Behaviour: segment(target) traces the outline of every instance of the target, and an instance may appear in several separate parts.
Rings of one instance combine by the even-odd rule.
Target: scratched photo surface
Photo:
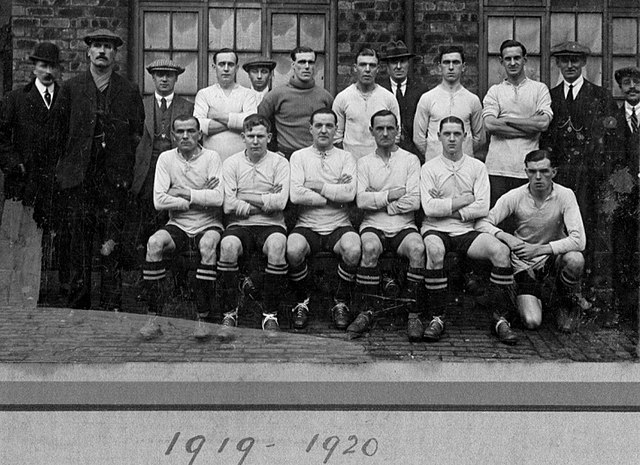
[[[383,2],[354,15],[353,3],[332,1],[289,4],[275,15],[257,7],[228,8],[209,1],[165,11],[145,0],[106,9],[89,5],[69,12],[65,1],[42,12],[13,1],[14,15],[3,20],[14,29],[2,36],[4,72],[0,150],[3,164],[0,240],[0,301],[4,318],[0,330],[0,362],[114,363],[137,362],[299,362],[312,363],[536,361],[617,362],[635,360],[638,340],[637,173],[638,138],[624,112],[634,93],[616,80],[615,70],[638,65],[639,6],[633,3],[598,2],[566,12],[548,0],[529,17],[498,1],[439,3],[432,12],[422,2]],[[349,324],[361,310],[370,310],[370,317],[358,331],[336,329],[335,298],[342,285],[339,256],[326,250],[308,259],[308,322],[301,328],[293,267],[272,268],[258,248],[241,255],[231,292],[222,292],[223,270],[203,261],[195,241],[188,239],[180,253],[164,253],[162,281],[153,288],[144,277],[161,275],[147,269],[149,237],[167,222],[167,210],[156,211],[152,200],[156,151],[172,148],[170,122],[177,112],[197,113],[199,90],[231,81],[249,89],[253,80],[243,65],[267,57],[272,89],[288,84],[298,66],[309,68],[314,84],[335,98],[355,84],[376,78],[379,88],[391,86],[397,55],[408,60],[408,95],[396,95],[402,119],[420,115],[422,94],[452,80],[476,96],[486,109],[497,106],[492,89],[518,70],[501,61],[500,43],[512,36],[528,47],[522,77],[546,84],[554,119],[533,137],[562,153],[565,166],[554,180],[573,187],[586,232],[585,267],[569,298],[562,293],[560,276],[548,265],[528,274],[542,285],[527,303],[542,308],[537,330],[511,312],[507,316],[518,342],[497,339],[495,315],[518,300],[513,292],[492,301],[492,262],[468,260],[464,253],[448,253],[442,264],[449,288],[436,307],[421,274],[430,261],[423,256],[416,279],[410,260],[390,251],[381,255],[373,286],[363,291],[363,261],[346,273],[353,282],[347,294]],[[48,121],[44,97],[29,98],[36,71],[35,46],[47,37],[62,47],[58,77]],[[493,138],[470,123],[464,148],[491,167]],[[89,16],[125,43],[94,53],[84,37],[92,31]],[[430,341],[410,336],[408,327],[417,312],[425,329],[439,315],[446,330]],[[569,108],[561,95],[563,76],[577,67],[585,83]],[[111,66],[114,76],[100,98],[86,90],[95,84],[89,71],[95,60],[97,68]],[[240,129],[227,120],[228,139],[205,136],[200,142],[221,153],[240,140]],[[367,43],[382,55],[376,67],[362,72],[356,62],[358,49]],[[417,126],[401,121],[397,144],[425,158],[410,135]],[[315,63],[293,64],[288,52],[297,46],[310,47]],[[175,98],[166,111],[153,93],[174,85]],[[364,218],[353,200],[342,203],[356,229]],[[283,213],[290,232],[302,212],[290,201]],[[189,204],[191,197],[176,184],[168,184],[178,204]],[[222,65],[213,56],[224,47],[234,47],[230,64]],[[223,313],[238,308],[235,329],[222,326]],[[262,331],[266,314],[276,315],[280,331]],[[211,284],[204,298],[210,312],[202,321],[202,281]],[[418,229],[424,221],[425,204],[412,209]],[[451,41],[463,49],[464,61],[458,51],[438,56]],[[211,191],[222,188],[222,174],[209,176]],[[269,150],[282,149],[276,126]],[[148,68],[175,74],[175,81],[150,72]],[[216,122],[213,106],[199,121]],[[575,43],[584,48],[561,51],[564,43]],[[151,339],[140,332],[152,320]],[[221,208],[195,205],[193,211]],[[158,317],[148,317],[151,301]],[[252,93],[251,113],[259,109]],[[562,59],[567,56],[584,57],[584,61]]]

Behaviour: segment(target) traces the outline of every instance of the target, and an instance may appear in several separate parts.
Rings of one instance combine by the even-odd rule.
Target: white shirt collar
[[[36,88],[37,88],[39,92],[41,97],[49,109],[49,106],[46,101],[44,97],[45,90],[48,90],[51,96],[51,99],[53,99],[55,84],[52,84],[48,86],[43,85],[36,77],[35,82]]]
[[[166,100],[167,105],[167,109],[170,106],[174,97],[175,93],[171,93],[170,95],[164,97]],[[163,97],[164,96],[159,95],[156,91],[155,96],[155,98],[158,106],[162,105],[161,104],[161,100]]]
[[[635,109],[636,113],[636,115],[638,115],[638,111],[640,108],[640,103],[636,104],[635,107],[630,104],[626,101],[625,102],[625,111],[628,119],[628,117],[630,117],[632,109]]]
[[[390,78],[391,88],[392,93],[396,94],[398,85],[395,80],[394,80]],[[408,78],[405,78],[400,84],[401,92],[402,90],[403,96],[406,92],[406,90],[407,82]]]
[[[576,98],[584,82],[584,79],[582,75],[581,75],[572,83],[573,87],[573,95],[574,99]],[[563,80],[564,86],[564,93],[565,97],[567,96],[569,89],[569,87],[570,83],[569,83],[565,80]]]

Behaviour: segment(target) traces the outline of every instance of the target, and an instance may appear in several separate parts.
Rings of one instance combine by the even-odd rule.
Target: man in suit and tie
[[[168,218],[166,212],[159,212],[155,210],[153,203],[153,189],[156,164],[160,153],[172,149],[171,126],[172,122],[177,116],[193,114],[194,105],[186,99],[175,94],[174,90],[179,75],[186,71],[183,67],[168,59],[159,59],[150,64],[146,69],[152,77],[155,87],[154,94],[147,96],[143,99],[145,118],[144,128],[141,141],[137,146],[133,180],[131,190],[136,197],[138,217],[135,222],[137,229],[135,240],[135,245],[144,248],[149,237],[167,222]]]
[[[610,172],[616,133],[614,117],[618,110],[609,91],[592,83],[583,77],[582,71],[587,62],[587,58],[590,53],[589,48],[576,42],[565,42],[553,47],[551,51],[564,80],[551,90],[552,106],[554,117],[547,131],[541,139],[541,148],[553,151],[558,161],[557,183],[569,188],[575,192],[584,222],[587,240],[585,255],[587,283],[592,287],[608,286],[608,270],[599,268],[596,274],[595,251],[605,251],[609,248],[610,228],[601,214],[602,201],[600,191],[604,186]]]
[[[401,133],[400,147],[416,155],[424,162],[424,155],[415,145],[413,141],[413,124],[417,104],[422,94],[428,90],[425,86],[408,77],[412,61],[417,56],[410,52],[403,41],[392,41],[381,47],[381,61],[386,63],[388,76],[379,82],[380,86],[390,91],[395,95],[399,105],[402,124]]]
[[[608,184],[614,189],[614,197],[617,201],[612,224],[612,249],[613,287],[616,304],[603,323],[607,327],[617,326],[619,316],[619,310],[627,308],[636,308],[638,296],[638,265],[636,257],[638,249],[638,192],[640,161],[640,131],[639,127],[640,111],[640,69],[633,67],[625,67],[615,71],[614,77],[625,99],[624,103],[616,115],[618,136],[617,140],[615,168]]]
[[[60,91],[61,120],[67,144],[56,166],[56,178],[64,196],[70,239],[70,290],[68,306],[72,308],[91,308],[91,278],[94,235],[100,231],[101,295],[101,308],[113,310],[120,306],[121,291],[119,250],[126,211],[126,201],[132,182],[136,148],[141,138],[144,124],[144,109],[138,88],[114,71],[117,50],[123,43],[121,38],[109,30],[101,29],[87,35],[84,40],[88,47],[89,69],[64,83]]]

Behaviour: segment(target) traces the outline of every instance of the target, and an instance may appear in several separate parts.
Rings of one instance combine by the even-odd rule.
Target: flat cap
[[[624,77],[632,77],[640,80],[640,69],[633,67],[624,67],[615,71],[614,75],[615,81],[619,84]]]
[[[569,41],[558,44],[551,48],[551,56],[586,56],[590,55],[591,51],[589,48],[576,42]]]
[[[60,51],[58,46],[50,42],[39,42],[35,47],[33,53],[29,57],[30,60],[34,62],[40,61],[57,65],[60,63],[60,59],[59,55]]]
[[[181,66],[169,59],[164,58],[156,60],[150,64],[146,67],[147,71],[151,74],[156,71],[165,71],[174,72],[178,75],[184,73],[185,69]]]
[[[390,41],[389,43],[382,45],[380,50],[381,54],[381,60],[389,60],[395,58],[412,58],[417,55],[410,53],[406,45],[403,41],[399,40],[400,41]]]
[[[107,29],[98,29],[84,37],[84,42],[90,46],[93,42],[97,41],[112,42],[116,47],[120,47],[123,43],[122,39],[117,35],[111,31]]]
[[[270,58],[263,56],[259,56],[250,59],[241,66],[247,72],[252,68],[264,67],[272,71],[276,66],[276,62]]]

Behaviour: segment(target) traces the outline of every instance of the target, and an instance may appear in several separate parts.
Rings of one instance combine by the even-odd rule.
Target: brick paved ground
[[[242,328],[228,330],[211,323],[212,338],[202,343],[194,339],[193,303],[179,293],[165,311],[174,318],[160,318],[165,335],[151,342],[143,341],[137,333],[146,320],[141,304],[135,301],[136,287],[130,280],[125,287],[125,305],[132,313],[43,307],[29,309],[18,307],[0,307],[3,316],[0,328],[0,362],[67,362],[102,363],[140,361],[195,362],[255,362],[274,361],[349,364],[366,363],[376,361],[587,361],[627,361],[635,359],[638,334],[630,321],[623,321],[618,329],[602,329],[596,315],[585,315],[577,332],[568,335],[557,332],[551,317],[547,317],[538,331],[520,331],[521,341],[513,347],[503,345],[489,334],[490,319],[485,313],[474,310],[473,299],[462,294],[449,311],[447,333],[438,344],[408,343],[404,326],[404,312],[393,312],[379,319],[374,330],[358,339],[349,340],[344,333],[332,328],[327,312],[331,302],[325,298],[312,303],[312,322],[305,332],[288,330],[286,312],[281,312],[282,333],[266,334],[259,329],[260,310],[254,302],[248,302],[241,318]]]

